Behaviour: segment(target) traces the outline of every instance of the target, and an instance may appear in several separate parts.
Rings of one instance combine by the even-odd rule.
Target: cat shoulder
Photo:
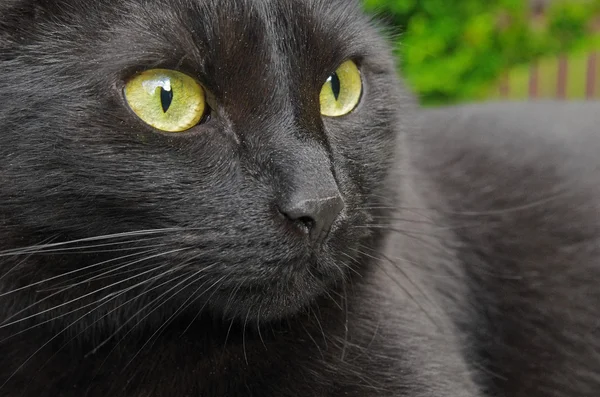
[[[422,111],[420,128],[412,137],[411,148],[415,165],[437,180],[440,187],[457,191],[464,203],[472,202],[474,211],[497,210],[531,204],[540,201],[551,201],[556,197],[565,196],[573,204],[592,201],[600,203],[600,135],[600,102],[572,102],[543,101],[523,103],[492,103],[456,106]]]
[[[597,305],[589,304],[599,300],[600,264],[600,188],[600,102],[539,102],[535,103],[496,103],[460,106],[423,111],[421,115],[421,129],[410,137],[407,154],[411,157],[415,172],[412,185],[420,187],[417,181],[426,180],[431,183],[420,191],[437,208],[445,230],[455,239],[456,255],[467,278],[469,305],[473,310],[465,327],[476,347],[474,357],[496,363],[487,369],[501,376],[487,379],[492,390],[503,390],[504,395],[555,395],[559,396],[592,395],[600,388],[600,377],[588,369],[600,366],[600,341],[596,326],[600,311]],[[544,363],[540,372],[530,363]],[[503,345],[502,353],[497,352],[496,345]],[[528,379],[524,384],[516,379]]]

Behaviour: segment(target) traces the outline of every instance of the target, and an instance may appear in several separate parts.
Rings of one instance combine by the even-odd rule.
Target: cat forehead
[[[205,78],[207,85],[212,81],[221,87],[209,87],[224,95],[228,88],[240,92],[240,81],[251,91],[252,80],[277,79],[282,82],[292,70],[304,79],[314,77],[316,85],[320,85],[323,79],[347,58],[359,57],[373,46],[367,17],[363,15],[357,0],[131,0],[124,2],[105,0],[104,7],[98,14],[102,24],[111,13],[116,16],[97,50],[108,57],[103,64],[111,63],[123,70],[129,65],[118,65],[118,60],[136,63],[145,59],[150,64],[179,66],[172,62],[188,62],[197,74]],[[84,9],[99,7],[97,3],[88,2],[82,5],[86,24],[90,13]]]
[[[0,12],[9,13],[11,9],[21,11],[32,8],[38,15],[53,17],[60,15],[93,17],[100,14],[110,22],[117,24],[124,19],[133,19],[140,23],[139,27],[156,22],[193,25],[196,30],[214,33],[225,33],[232,27],[236,28],[242,26],[247,29],[265,29],[315,26],[351,33],[360,14],[360,4],[358,0],[97,0],[93,1],[83,0],[0,0]],[[168,26],[161,26],[158,31]]]
[[[18,15],[15,26],[20,30],[26,25],[40,30],[42,35],[36,35],[36,40],[47,38],[51,45],[98,46],[97,50],[112,55],[139,57],[160,62],[164,56],[183,56],[194,61],[206,61],[221,62],[233,57],[238,62],[253,58],[258,62],[275,62],[278,54],[284,54],[296,59],[307,54],[314,58],[329,58],[338,61],[369,49],[376,39],[366,16],[362,14],[358,0],[97,0],[13,0],[0,4],[0,14],[11,15],[11,10]],[[18,19],[32,16],[41,22],[52,22],[33,24]],[[2,30],[2,16],[0,16],[0,30]],[[34,12],[22,12],[28,8]],[[57,40],[63,34],[64,40]]]
[[[344,46],[357,38],[364,27],[365,19],[356,0],[188,0],[172,1],[166,0],[144,1],[130,1],[128,18],[140,26],[147,26],[154,33],[167,32],[171,29],[179,29],[178,34],[188,29],[197,45],[206,47],[223,46],[233,47],[237,42],[256,47],[279,43],[279,48],[297,49],[312,44],[315,51],[329,47]],[[318,44],[309,42],[318,39]]]

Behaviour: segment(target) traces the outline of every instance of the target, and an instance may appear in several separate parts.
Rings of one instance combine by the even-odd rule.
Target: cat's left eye
[[[320,95],[320,103],[322,116],[335,117],[343,116],[353,111],[358,104],[360,100],[362,92],[362,81],[360,72],[357,65],[353,61],[349,60],[341,64],[338,68],[326,81],[322,88]]]
[[[204,89],[197,81],[187,75],[177,71],[165,69],[151,69],[136,75],[127,82],[124,89],[124,96],[129,106],[138,117],[146,123],[157,129],[167,132],[183,132],[197,125],[204,117],[207,109]]]

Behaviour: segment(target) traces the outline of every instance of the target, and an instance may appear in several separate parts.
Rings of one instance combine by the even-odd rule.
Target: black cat
[[[600,391],[600,145],[598,104],[496,104],[421,111],[399,83],[390,50],[373,23],[354,0],[0,0],[0,371],[0,396],[94,397],[231,396],[597,396]]]

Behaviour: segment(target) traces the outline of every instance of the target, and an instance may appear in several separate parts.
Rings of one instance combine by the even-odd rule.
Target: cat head
[[[389,50],[356,1],[342,0],[45,0],[13,0],[0,6],[0,93],[0,276],[0,290],[16,309],[55,307],[57,302],[72,302],[76,308],[102,299],[110,301],[98,313],[127,302],[130,308],[147,301],[139,295],[170,298],[176,310],[185,300],[197,311],[199,307],[237,317],[279,318],[295,312],[362,270],[360,251],[374,249],[389,196],[389,180],[404,103]]]

